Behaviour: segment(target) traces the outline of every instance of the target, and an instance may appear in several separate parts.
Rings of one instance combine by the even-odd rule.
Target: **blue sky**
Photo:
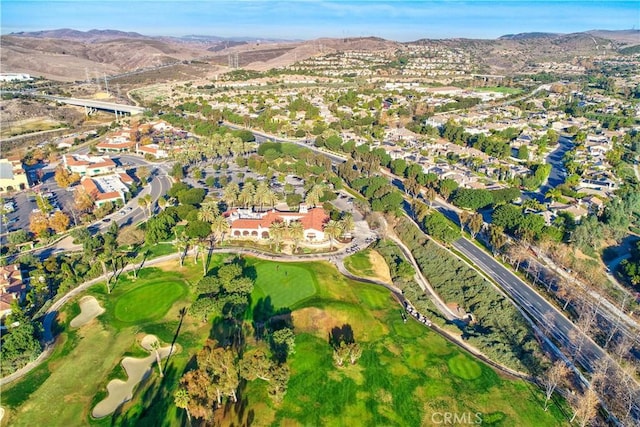
[[[321,37],[377,36],[400,41],[407,41],[423,38],[442,38],[457,37],[494,38],[504,34],[537,31],[566,33],[596,29],[627,29],[640,27],[640,0],[628,1],[581,1],[575,0],[553,1],[457,1],[453,0],[409,1],[327,1],[305,0],[281,1],[274,0],[252,1],[177,1],[161,0],[151,1],[93,0],[57,1],[31,0],[1,0],[0,5],[2,35],[10,32],[65,28],[82,30],[99,29],[113,29],[138,32],[147,35],[166,35],[177,36],[191,34],[297,39],[310,39]]]

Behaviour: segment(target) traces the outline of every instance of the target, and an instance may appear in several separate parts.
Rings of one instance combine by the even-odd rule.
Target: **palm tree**
[[[279,199],[277,194],[271,190],[268,190],[265,196],[265,198],[266,204],[273,208],[278,201]]]
[[[234,207],[238,202],[238,196],[240,191],[238,183],[232,182],[224,187],[223,193],[222,200],[226,203],[228,207]]]
[[[167,199],[163,196],[162,196],[157,200],[158,206],[159,208],[163,210],[164,210],[167,205]]]
[[[188,407],[190,400],[189,394],[186,389],[181,388],[176,391],[174,395],[174,402],[177,407],[185,409],[187,414],[188,419],[190,425],[191,419],[190,413]]]
[[[106,263],[111,260],[111,254],[106,251],[102,251],[97,257],[98,260],[101,264],[103,270],[103,274],[106,280],[106,286],[108,294],[110,294],[111,290],[110,283],[111,277],[109,277],[107,270]]]
[[[344,232],[339,222],[334,220],[330,220],[324,227],[324,231],[325,235],[329,238],[332,251],[334,247],[334,239],[338,238]]]
[[[151,343],[151,348],[154,350],[158,367],[159,372],[161,377],[165,377],[164,376],[162,368],[160,354],[159,355],[160,344],[158,340],[156,340]]]
[[[221,216],[222,215],[217,215],[213,220],[211,226],[212,233],[214,233],[215,237],[221,241],[224,239],[224,235],[230,230],[230,226],[225,217]]]
[[[146,214],[146,210],[148,203],[147,199],[144,197],[142,196],[138,198],[138,205]]]
[[[552,201],[556,201],[560,199],[562,197],[562,193],[560,189],[556,188],[552,188],[546,192],[545,197],[551,199]]]
[[[177,234],[176,237],[175,245],[177,249],[177,250],[180,255],[180,266],[182,267],[184,262],[184,258],[185,258],[188,247],[188,238],[183,231],[179,236]]]
[[[290,237],[294,243],[294,247],[293,251],[294,253],[297,251],[299,243],[304,239],[304,228],[303,224],[299,221],[294,221],[289,224],[288,231]]]
[[[268,197],[268,193],[271,191],[267,182],[262,180],[258,185],[255,191],[254,204],[257,204],[262,211],[263,206],[269,202]]]
[[[250,182],[245,183],[243,188],[240,192],[238,199],[239,203],[245,208],[250,206],[255,203],[255,186]]]
[[[200,209],[198,213],[198,219],[207,222],[212,223],[214,218],[219,215],[219,211],[218,206],[216,201],[213,200],[209,200],[202,203]]]
[[[351,213],[346,213],[340,222],[341,224],[342,229],[344,233],[350,233],[354,231],[355,227],[355,222]]]
[[[324,193],[323,189],[321,185],[315,184],[317,185],[312,186],[310,190],[307,193],[305,199],[305,203],[310,206],[316,206],[320,201]]]
[[[275,243],[275,247],[276,253],[279,249],[279,247],[285,231],[287,226],[281,221],[274,221],[269,227],[269,233],[271,240]]]

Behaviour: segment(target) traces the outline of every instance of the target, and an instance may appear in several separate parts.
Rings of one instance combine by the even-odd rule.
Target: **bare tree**
[[[588,388],[584,393],[577,396],[573,399],[574,414],[570,421],[571,422],[577,419],[580,426],[584,427],[596,417],[597,413],[597,408],[599,401],[597,394],[592,388]]]
[[[549,402],[554,392],[567,378],[570,372],[569,369],[563,361],[558,360],[545,372],[541,379],[545,392],[545,397],[544,410],[547,411],[549,406]]]

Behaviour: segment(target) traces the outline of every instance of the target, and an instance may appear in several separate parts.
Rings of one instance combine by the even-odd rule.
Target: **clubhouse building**
[[[298,212],[283,212],[273,209],[266,212],[255,212],[251,209],[234,209],[225,213],[230,225],[230,229],[229,234],[232,239],[248,239],[261,241],[270,239],[269,227],[275,222],[281,221],[288,226],[291,222],[298,221],[302,223],[304,232],[303,233],[305,242],[320,242],[325,240],[324,226],[329,220],[328,214],[321,208],[317,208],[308,209],[305,204],[301,204]]]

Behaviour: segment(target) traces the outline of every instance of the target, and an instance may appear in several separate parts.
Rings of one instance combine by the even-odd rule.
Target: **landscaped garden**
[[[563,416],[554,405],[546,412],[542,409],[543,395],[534,385],[504,377],[417,322],[403,322],[399,306],[386,289],[347,280],[329,263],[279,263],[247,258],[243,269],[251,272],[254,285],[245,323],[247,346],[250,350],[257,343],[250,326],[259,309],[264,310],[267,298],[275,316],[289,315],[295,331],[295,350],[287,360],[291,372],[284,398],[279,404],[269,399],[267,381],[249,381],[240,386],[239,401],[217,411],[216,420],[225,425],[430,425],[436,412],[479,413],[486,425],[563,425]],[[77,303],[68,303],[60,315],[60,340],[53,356],[20,381],[3,390],[3,407],[8,408],[9,425],[180,425],[186,421],[186,410],[175,407],[174,398],[181,375],[194,366],[188,362],[215,330],[210,324],[180,313],[195,299],[192,285],[199,281],[202,269],[188,260],[181,269],[175,261],[162,267],[141,270],[137,280],[122,276],[108,296],[104,286],[95,286],[87,292],[95,297],[106,311],[81,328],[71,329],[67,323],[81,312]],[[150,355],[140,345],[141,337],[152,333],[165,345],[176,343],[179,350],[166,361],[165,376],[161,380],[155,367],[149,377],[141,382],[132,399],[111,416],[97,420],[90,418],[91,409],[106,396],[106,386],[113,378],[127,379],[120,362],[124,356],[143,357]],[[328,338],[336,328],[348,329],[363,350],[359,362],[337,368]],[[211,263],[213,269],[222,264],[223,256]]]

